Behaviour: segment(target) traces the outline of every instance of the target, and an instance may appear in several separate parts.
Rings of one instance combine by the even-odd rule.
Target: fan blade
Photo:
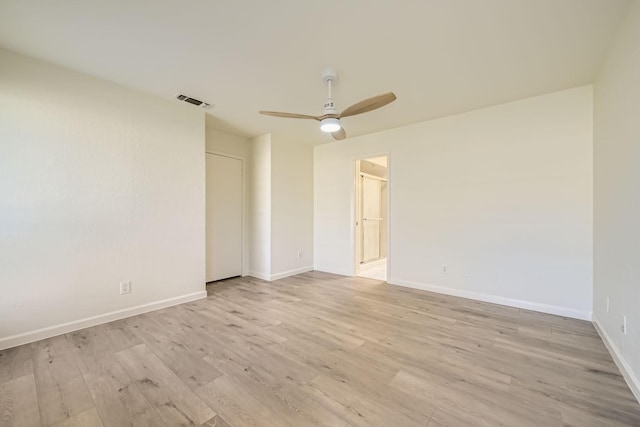
[[[344,128],[340,128],[340,130],[331,133],[332,137],[336,140],[342,140],[346,138],[347,136],[345,131]]]
[[[382,94],[359,102],[349,107],[342,112],[339,117],[346,117],[364,113],[380,108],[396,100],[396,95],[392,92]]]
[[[308,119],[318,120],[319,122],[320,118],[317,116],[315,116],[300,114],[282,112],[266,111],[262,111],[262,110],[258,113],[265,115],[287,118]]]

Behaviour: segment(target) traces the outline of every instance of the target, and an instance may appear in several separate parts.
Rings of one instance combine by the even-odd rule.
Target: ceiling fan
[[[260,114],[278,117],[304,119],[312,119],[320,122],[320,129],[324,132],[331,133],[334,139],[338,140],[342,140],[346,138],[346,133],[341,124],[341,119],[345,117],[352,116],[368,112],[382,107],[396,100],[396,96],[393,92],[389,92],[366,99],[350,106],[340,113],[336,109],[332,99],[332,83],[337,80],[337,72],[332,69],[328,69],[323,72],[323,80],[327,83],[328,89],[328,98],[324,105],[324,114],[317,116],[301,114],[269,111],[259,111]]]

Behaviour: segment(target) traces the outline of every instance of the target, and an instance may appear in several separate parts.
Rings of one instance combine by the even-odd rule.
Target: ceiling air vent
[[[208,108],[212,105],[210,104],[205,102],[182,94],[180,94],[175,97],[179,100],[182,101],[198,106],[202,108]]]

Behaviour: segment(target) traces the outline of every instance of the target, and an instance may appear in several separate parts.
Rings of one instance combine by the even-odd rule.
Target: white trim
[[[540,312],[589,321],[592,319],[592,312],[584,311],[566,307],[556,306],[498,296],[482,293],[427,284],[420,283],[401,279],[388,278],[387,283],[395,285],[418,289],[443,294],[497,304]]]
[[[254,271],[251,270],[248,272],[248,276],[264,280],[269,281],[270,281],[270,277],[268,274]]]
[[[299,268],[282,272],[281,273],[273,274],[270,277],[270,281],[278,280],[284,278],[308,272],[313,271],[313,266],[307,266]]]
[[[297,274],[307,273],[314,270],[312,265],[307,265],[307,266],[294,269],[295,270],[289,270],[274,274],[260,273],[256,271],[249,271],[249,276],[264,280],[268,282],[273,282],[274,280],[283,279],[290,276],[294,276]]]
[[[594,314],[593,319],[593,323],[595,328],[620,371],[622,375],[636,399],[640,402],[640,381],[633,371],[630,365],[628,364],[616,345],[606,332],[600,325]]]
[[[241,160],[244,161],[245,159],[244,157],[230,154],[222,152],[216,151],[209,151],[205,150],[205,153],[208,154],[216,155],[233,159]]]
[[[332,274],[344,276],[349,277],[356,277],[349,271],[345,271],[337,269],[327,268],[323,268],[316,266],[314,266],[314,270],[317,271]]]
[[[303,267],[278,273],[270,275],[264,273],[252,271],[249,272],[249,276],[268,281],[273,281],[303,273],[309,272],[314,270],[314,266],[306,266]]]
[[[207,290],[196,292],[167,299],[144,304],[81,319],[20,334],[0,338],[0,350],[17,346],[60,335],[86,328],[137,315],[152,311],[205,298],[207,297]]]

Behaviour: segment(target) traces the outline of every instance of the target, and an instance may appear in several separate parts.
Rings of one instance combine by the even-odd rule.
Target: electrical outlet
[[[621,329],[622,333],[626,335],[627,333],[627,326],[626,315],[623,316],[623,321]]]
[[[606,313],[609,313],[610,309],[610,301],[608,296],[606,299]]]
[[[443,273],[447,273],[447,266],[445,265],[443,265],[442,268]]]
[[[302,259],[303,255],[303,252],[302,251],[298,251],[297,254],[298,259]]]
[[[125,294],[129,294],[131,291],[131,281],[127,281],[125,282],[121,282],[120,285],[120,293],[121,295]]]

